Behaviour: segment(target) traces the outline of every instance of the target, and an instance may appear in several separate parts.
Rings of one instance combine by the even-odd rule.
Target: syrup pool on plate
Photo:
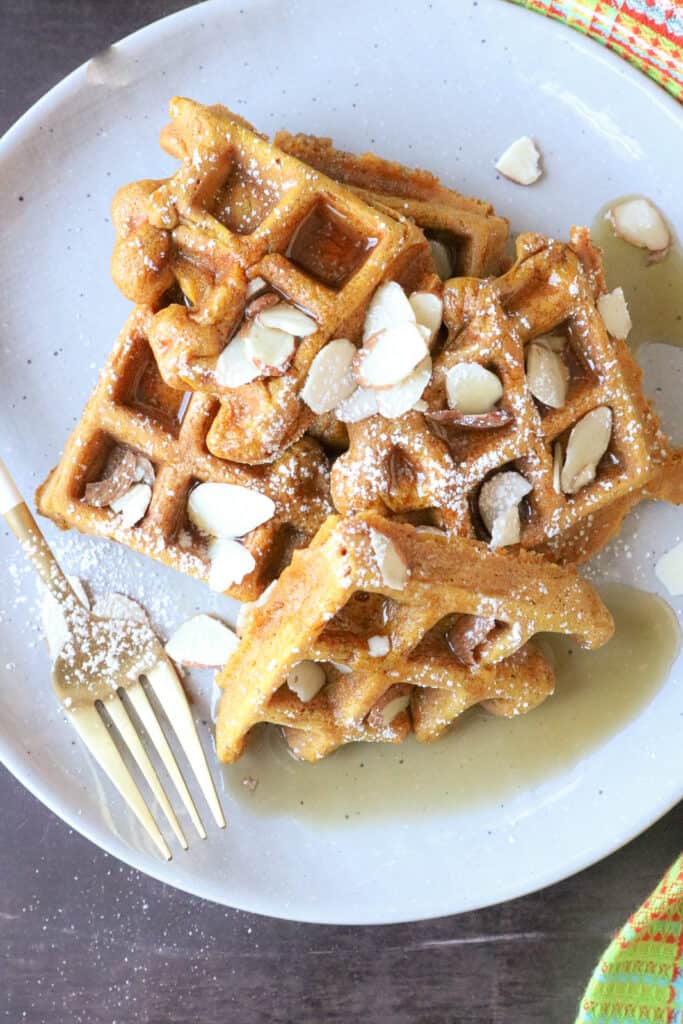
[[[679,646],[679,628],[672,610],[660,597],[624,585],[610,584],[600,590],[615,618],[616,630],[608,645],[596,651],[583,651],[566,638],[545,636],[542,641],[556,665],[556,693],[532,713],[513,719],[500,719],[476,707],[465,714],[448,735],[431,744],[419,744],[411,737],[402,744],[350,744],[316,765],[297,762],[289,754],[278,729],[260,726],[242,758],[221,773],[227,791],[254,811],[270,816],[282,815],[337,823],[397,814],[420,816],[426,812],[457,812],[473,804],[495,804],[571,768],[633,720],[664,683]]]
[[[631,245],[615,234],[612,226],[605,216],[609,209],[630,196],[625,196],[606,203],[598,213],[591,228],[591,238],[603,250],[608,288],[622,287],[629,309],[633,325],[628,341],[633,351],[645,343],[657,342],[683,346],[683,252],[674,237],[672,248],[662,262],[648,264],[646,251]]]

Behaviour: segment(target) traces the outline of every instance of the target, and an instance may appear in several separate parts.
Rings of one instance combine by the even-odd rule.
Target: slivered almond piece
[[[305,703],[311,700],[320,691],[327,681],[324,669],[320,664],[311,660],[303,660],[292,667],[286,678],[287,687],[298,696],[301,701]]]
[[[377,393],[371,389],[358,387],[350,396],[339,404],[335,411],[337,419],[344,423],[352,423],[362,421],[378,412]]]
[[[120,525],[124,528],[130,528],[134,526],[145,516],[151,500],[152,490],[148,484],[136,483],[124,494],[110,502],[109,508],[120,515]]]
[[[406,711],[410,703],[410,692],[390,699],[381,709],[373,709],[372,715],[375,716],[375,723],[377,725],[376,718],[378,717],[383,725],[389,726],[398,715]],[[376,717],[375,712],[378,712]]]
[[[370,657],[374,658],[387,656],[391,648],[390,638],[380,635],[374,635],[368,638],[368,652]]]
[[[605,216],[610,222],[616,235],[632,245],[647,250],[656,261],[663,259],[671,247],[671,233],[663,216],[650,200],[642,196],[625,200],[612,207]]]
[[[595,479],[598,464],[608,448],[611,439],[613,418],[611,409],[606,406],[600,406],[588,413],[575,425],[570,433],[560,480],[562,491],[566,494],[574,494]]]
[[[462,413],[471,414],[481,414],[490,412],[503,395],[503,385],[496,374],[477,363],[461,362],[451,367],[446,376],[446,387],[448,406]]]
[[[535,337],[533,343],[537,345],[540,345],[553,352],[559,353],[563,352],[566,346],[566,337],[562,335],[549,333]]]
[[[380,331],[368,340],[358,354],[354,364],[355,378],[361,386],[377,388],[390,387],[406,378],[429,353],[425,340],[415,322],[405,322]]]
[[[300,396],[316,414],[323,414],[334,409],[342,402],[353,394],[357,386],[352,371],[352,364],[357,352],[355,346],[347,339],[332,340],[320,350],[311,364],[306,382]]]
[[[564,459],[564,453],[562,444],[558,439],[553,446],[553,489],[558,494],[562,494],[561,481],[561,472]]]
[[[110,454],[107,460],[102,479],[87,484],[85,488],[84,497],[85,502],[95,507],[103,508],[111,505],[111,502],[125,495],[138,479],[136,453],[128,447],[117,445]]]
[[[531,138],[527,136],[522,136],[510,145],[499,158],[495,165],[496,169],[507,178],[520,185],[531,185],[540,178],[542,173],[540,166],[540,153]]]
[[[221,354],[217,362],[215,370],[215,376],[219,385],[230,388],[240,387],[251,382],[260,376],[260,372],[247,356],[246,347],[246,333],[242,332],[231,340]]]
[[[491,536],[491,547],[500,547],[518,543],[521,535],[521,523],[519,511],[519,502],[532,490],[532,486],[519,472],[508,470],[497,474],[484,483],[479,494],[478,507],[483,521]]]
[[[441,327],[443,316],[443,302],[440,297],[430,292],[413,292],[409,298],[409,302],[415,314],[417,324],[426,328],[429,333],[427,341],[428,347],[433,341]]]
[[[134,453],[135,457],[135,478],[136,482],[141,482],[152,486],[155,481],[155,470],[152,463],[148,458],[137,453]]]
[[[218,619],[206,614],[198,614],[183,623],[171,636],[165,646],[166,653],[177,663],[186,667],[203,668],[218,668],[223,666],[238,645],[238,638],[230,628]]]
[[[370,539],[375,559],[384,583],[387,587],[397,590],[403,590],[406,586],[410,570],[403,556],[392,540],[378,530],[370,528]]]
[[[622,287],[617,287],[611,292],[599,296],[597,300],[597,308],[606,329],[611,336],[624,341],[628,336],[632,327],[632,322]]]
[[[473,414],[463,413],[456,409],[451,409],[431,411],[426,411],[427,418],[447,426],[458,426],[473,429],[494,429],[504,425],[512,420],[512,415],[507,409],[499,408],[486,413]]]
[[[415,314],[401,286],[397,282],[391,281],[380,285],[374,294],[368,308],[365,319],[363,335],[363,343],[381,330],[417,320]]]
[[[443,281],[453,276],[453,267],[451,255],[447,247],[441,242],[435,239],[429,239],[429,243],[436,273]]]
[[[289,303],[282,301],[258,313],[258,319],[262,325],[288,333],[297,338],[306,337],[318,331],[318,325],[313,318]]]
[[[446,639],[455,656],[464,664],[471,667],[477,662],[474,653],[476,649],[490,634],[495,626],[495,619],[486,617],[467,614],[462,614],[456,621],[448,633]]]
[[[552,408],[558,409],[563,407],[566,401],[569,377],[568,368],[558,353],[543,345],[533,342],[528,345],[526,355],[526,365],[527,385],[533,396],[539,401]]]
[[[245,356],[259,371],[272,375],[278,375],[285,371],[293,358],[296,346],[294,335],[279,329],[264,325],[260,315],[254,320],[250,322],[245,331]]]
[[[272,518],[275,512],[275,505],[271,498],[257,491],[238,485],[208,482],[200,484],[191,491],[188,499],[187,510],[191,522],[201,530],[215,537],[235,538],[243,536]]]
[[[431,377],[432,371],[432,360],[428,355],[410,374],[399,383],[389,388],[376,391],[378,412],[383,416],[390,419],[399,417],[412,408],[420,398]]]
[[[247,283],[246,292],[246,299],[248,300],[256,296],[268,287],[268,282],[260,276],[256,276]]]
[[[46,587],[42,590],[41,609],[41,619],[51,661],[54,662],[69,637],[69,631],[61,604]],[[76,596],[73,600],[79,602],[86,610],[90,608],[90,602],[87,594],[79,578],[69,575],[67,577]]]
[[[227,538],[216,538],[209,546],[210,567],[208,583],[211,590],[222,593],[228,589],[234,584],[238,584],[255,569],[256,565],[254,557],[248,549],[239,541]]]

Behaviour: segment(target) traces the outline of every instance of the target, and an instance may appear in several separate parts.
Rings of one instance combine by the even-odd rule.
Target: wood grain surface
[[[293,924],[224,909],[172,890],[118,863],[65,826],[35,800],[4,770],[0,774],[0,1018],[15,1024],[262,1024],[332,1024],[369,1019],[375,1024],[571,1024],[588,975],[614,930],[646,895],[681,848],[683,804],[625,849],[573,878],[534,895],[479,912],[417,924],[371,928],[330,927]],[[5,130],[31,103],[82,61],[132,30],[189,4],[165,0],[0,0],[0,130]]]

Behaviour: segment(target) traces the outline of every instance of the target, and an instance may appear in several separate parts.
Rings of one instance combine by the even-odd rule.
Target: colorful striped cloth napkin
[[[581,1002],[575,1024],[683,1024],[683,853],[660,882],[654,892],[617,933],[594,972]],[[683,103],[683,0],[511,0],[529,9],[562,21],[610,48],[646,73]]]

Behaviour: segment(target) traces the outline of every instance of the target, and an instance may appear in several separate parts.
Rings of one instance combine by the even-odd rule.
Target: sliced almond
[[[430,292],[413,292],[409,298],[409,302],[414,312],[418,325],[425,327],[429,333],[427,343],[430,347],[441,326],[443,318],[443,302],[440,297]]]
[[[154,484],[156,475],[154,467],[151,461],[145,456],[135,453],[135,481],[145,483],[151,486]]]
[[[313,660],[305,660],[298,663],[291,668],[287,676],[286,681],[288,688],[298,696],[301,701],[305,703],[311,700],[323,687],[327,681],[325,672],[322,666]]]
[[[565,350],[567,338],[563,335],[550,333],[550,334],[539,335],[534,338],[534,344],[540,345],[553,352],[561,353]]]
[[[378,412],[387,419],[397,418],[412,408],[419,400],[431,377],[432,371],[432,358],[428,355],[404,380],[390,388],[376,391]]]
[[[385,585],[391,589],[403,590],[407,584],[410,571],[406,561],[392,540],[378,530],[371,528],[370,533],[370,539],[376,562]]]
[[[191,522],[202,531],[215,537],[232,538],[243,536],[272,518],[275,512],[275,505],[271,498],[257,491],[238,485],[223,483],[206,482],[199,485],[190,492],[187,505],[188,516]]]
[[[350,396],[339,404],[335,411],[337,419],[343,423],[356,423],[378,413],[377,392],[371,389],[358,387]]]
[[[122,619],[150,626],[150,621],[146,610],[140,603],[123,594],[111,592],[96,597],[92,605],[92,613],[98,617],[112,619]]]
[[[376,388],[390,387],[406,378],[429,353],[425,340],[415,322],[404,322],[380,331],[371,337],[357,355],[354,367],[355,376],[360,386]]]
[[[597,308],[607,331],[612,337],[622,340],[626,339],[632,327],[632,322],[622,287],[617,287],[611,292],[599,296],[597,300]]]
[[[341,674],[351,674],[353,670],[351,667],[342,663],[334,661],[331,661],[330,664]]]
[[[533,342],[527,346],[526,357],[526,365],[527,385],[533,396],[539,401],[552,408],[561,408],[565,405],[568,389],[569,371],[560,354],[543,345]]]
[[[389,281],[379,286],[375,292],[369,305],[365,319],[363,335],[363,343],[380,331],[388,328],[415,321],[416,317],[403,289],[397,282]]]
[[[476,665],[475,651],[484,640],[488,637],[495,627],[495,619],[481,616],[462,614],[458,618],[448,633],[446,639],[455,656],[464,664],[470,667]]]
[[[46,587],[42,590],[41,615],[43,628],[51,661],[54,662],[65,644],[69,637],[69,631],[61,604]],[[68,579],[75,594],[74,600],[80,603],[87,610],[90,606],[89,598],[80,580],[76,577],[69,575]]]
[[[615,234],[634,246],[647,250],[658,259],[662,259],[671,247],[671,233],[663,216],[649,199],[641,197],[625,200],[615,205],[607,212],[606,217],[612,225]]]
[[[130,528],[136,525],[145,515],[149,506],[152,495],[152,489],[148,484],[136,483],[124,494],[112,501],[109,506],[113,511],[119,514],[120,525],[124,528]]]
[[[219,385],[230,388],[240,387],[253,381],[260,376],[260,372],[247,356],[246,347],[246,337],[244,333],[240,333],[230,341],[221,354],[216,364],[215,373],[216,380]]]
[[[294,355],[296,347],[295,338],[293,334],[263,324],[260,314],[256,319],[250,322],[245,331],[245,354],[248,361],[261,372],[271,375],[281,374],[289,365]]]
[[[446,389],[448,406],[462,413],[479,415],[491,411],[503,394],[503,385],[496,374],[477,363],[461,362],[451,367],[446,376]]]
[[[402,713],[407,710],[410,704],[410,692],[391,699],[380,709],[373,709],[373,715],[375,710],[378,710],[378,715],[383,725],[388,726]]]
[[[352,364],[357,352],[355,346],[347,339],[332,340],[320,350],[311,364],[306,382],[300,396],[316,414],[324,414],[334,409],[342,402],[353,394],[357,386],[352,371]]]
[[[368,638],[368,652],[370,657],[374,658],[387,656],[391,648],[390,638],[380,635],[375,635]]]
[[[558,440],[553,447],[553,489],[558,494],[562,494],[561,479],[561,472],[564,459],[564,452],[562,443]]]
[[[222,668],[239,643],[237,636],[227,625],[212,616],[205,614],[198,614],[183,623],[171,636],[165,646],[166,653],[177,663],[186,667],[205,668]]]
[[[613,418],[611,409],[606,406],[600,406],[585,415],[573,428],[569,436],[565,457],[560,479],[562,492],[566,494],[574,494],[595,479],[598,464],[607,450],[611,439]]]
[[[683,596],[683,543],[682,541],[660,557],[655,567],[656,576],[668,591],[671,596]]]
[[[208,583],[211,590],[221,593],[227,590],[235,584],[241,583],[256,567],[255,559],[249,550],[239,541],[227,538],[219,538],[212,541],[209,547],[210,567]]]
[[[248,300],[253,298],[259,294],[267,288],[268,284],[266,280],[259,276],[256,276],[247,283],[246,292],[246,299]]]
[[[109,455],[101,480],[87,484],[84,493],[85,502],[95,507],[103,508],[111,505],[111,502],[125,495],[138,479],[136,454],[132,449],[118,444]]]
[[[498,408],[486,413],[473,414],[463,413],[456,409],[428,411],[426,415],[429,419],[447,426],[456,426],[465,428],[482,430],[495,429],[505,425],[512,420],[512,415],[508,409]]]
[[[435,239],[429,239],[429,243],[436,273],[442,280],[446,280],[453,276],[453,267],[451,255],[446,245]]]
[[[532,489],[532,485],[517,471],[509,470],[498,473],[485,482],[479,494],[478,508],[483,521],[491,536],[491,546],[495,548],[519,543],[521,535],[521,521],[519,511],[519,503]]]
[[[495,165],[496,169],[507,178],[520,185],[530,185],[539,179],[542,173],[540,166],[540,153],[532,139],[527,136],[522,136],[510,145],[499,158]]]
[[[263,326],[279,330],[292,335],[296,338],[302,338],[314,334],[318,329],[318,325],[314,319],[291,304],[281,301],[258,314],[258,319]]]

